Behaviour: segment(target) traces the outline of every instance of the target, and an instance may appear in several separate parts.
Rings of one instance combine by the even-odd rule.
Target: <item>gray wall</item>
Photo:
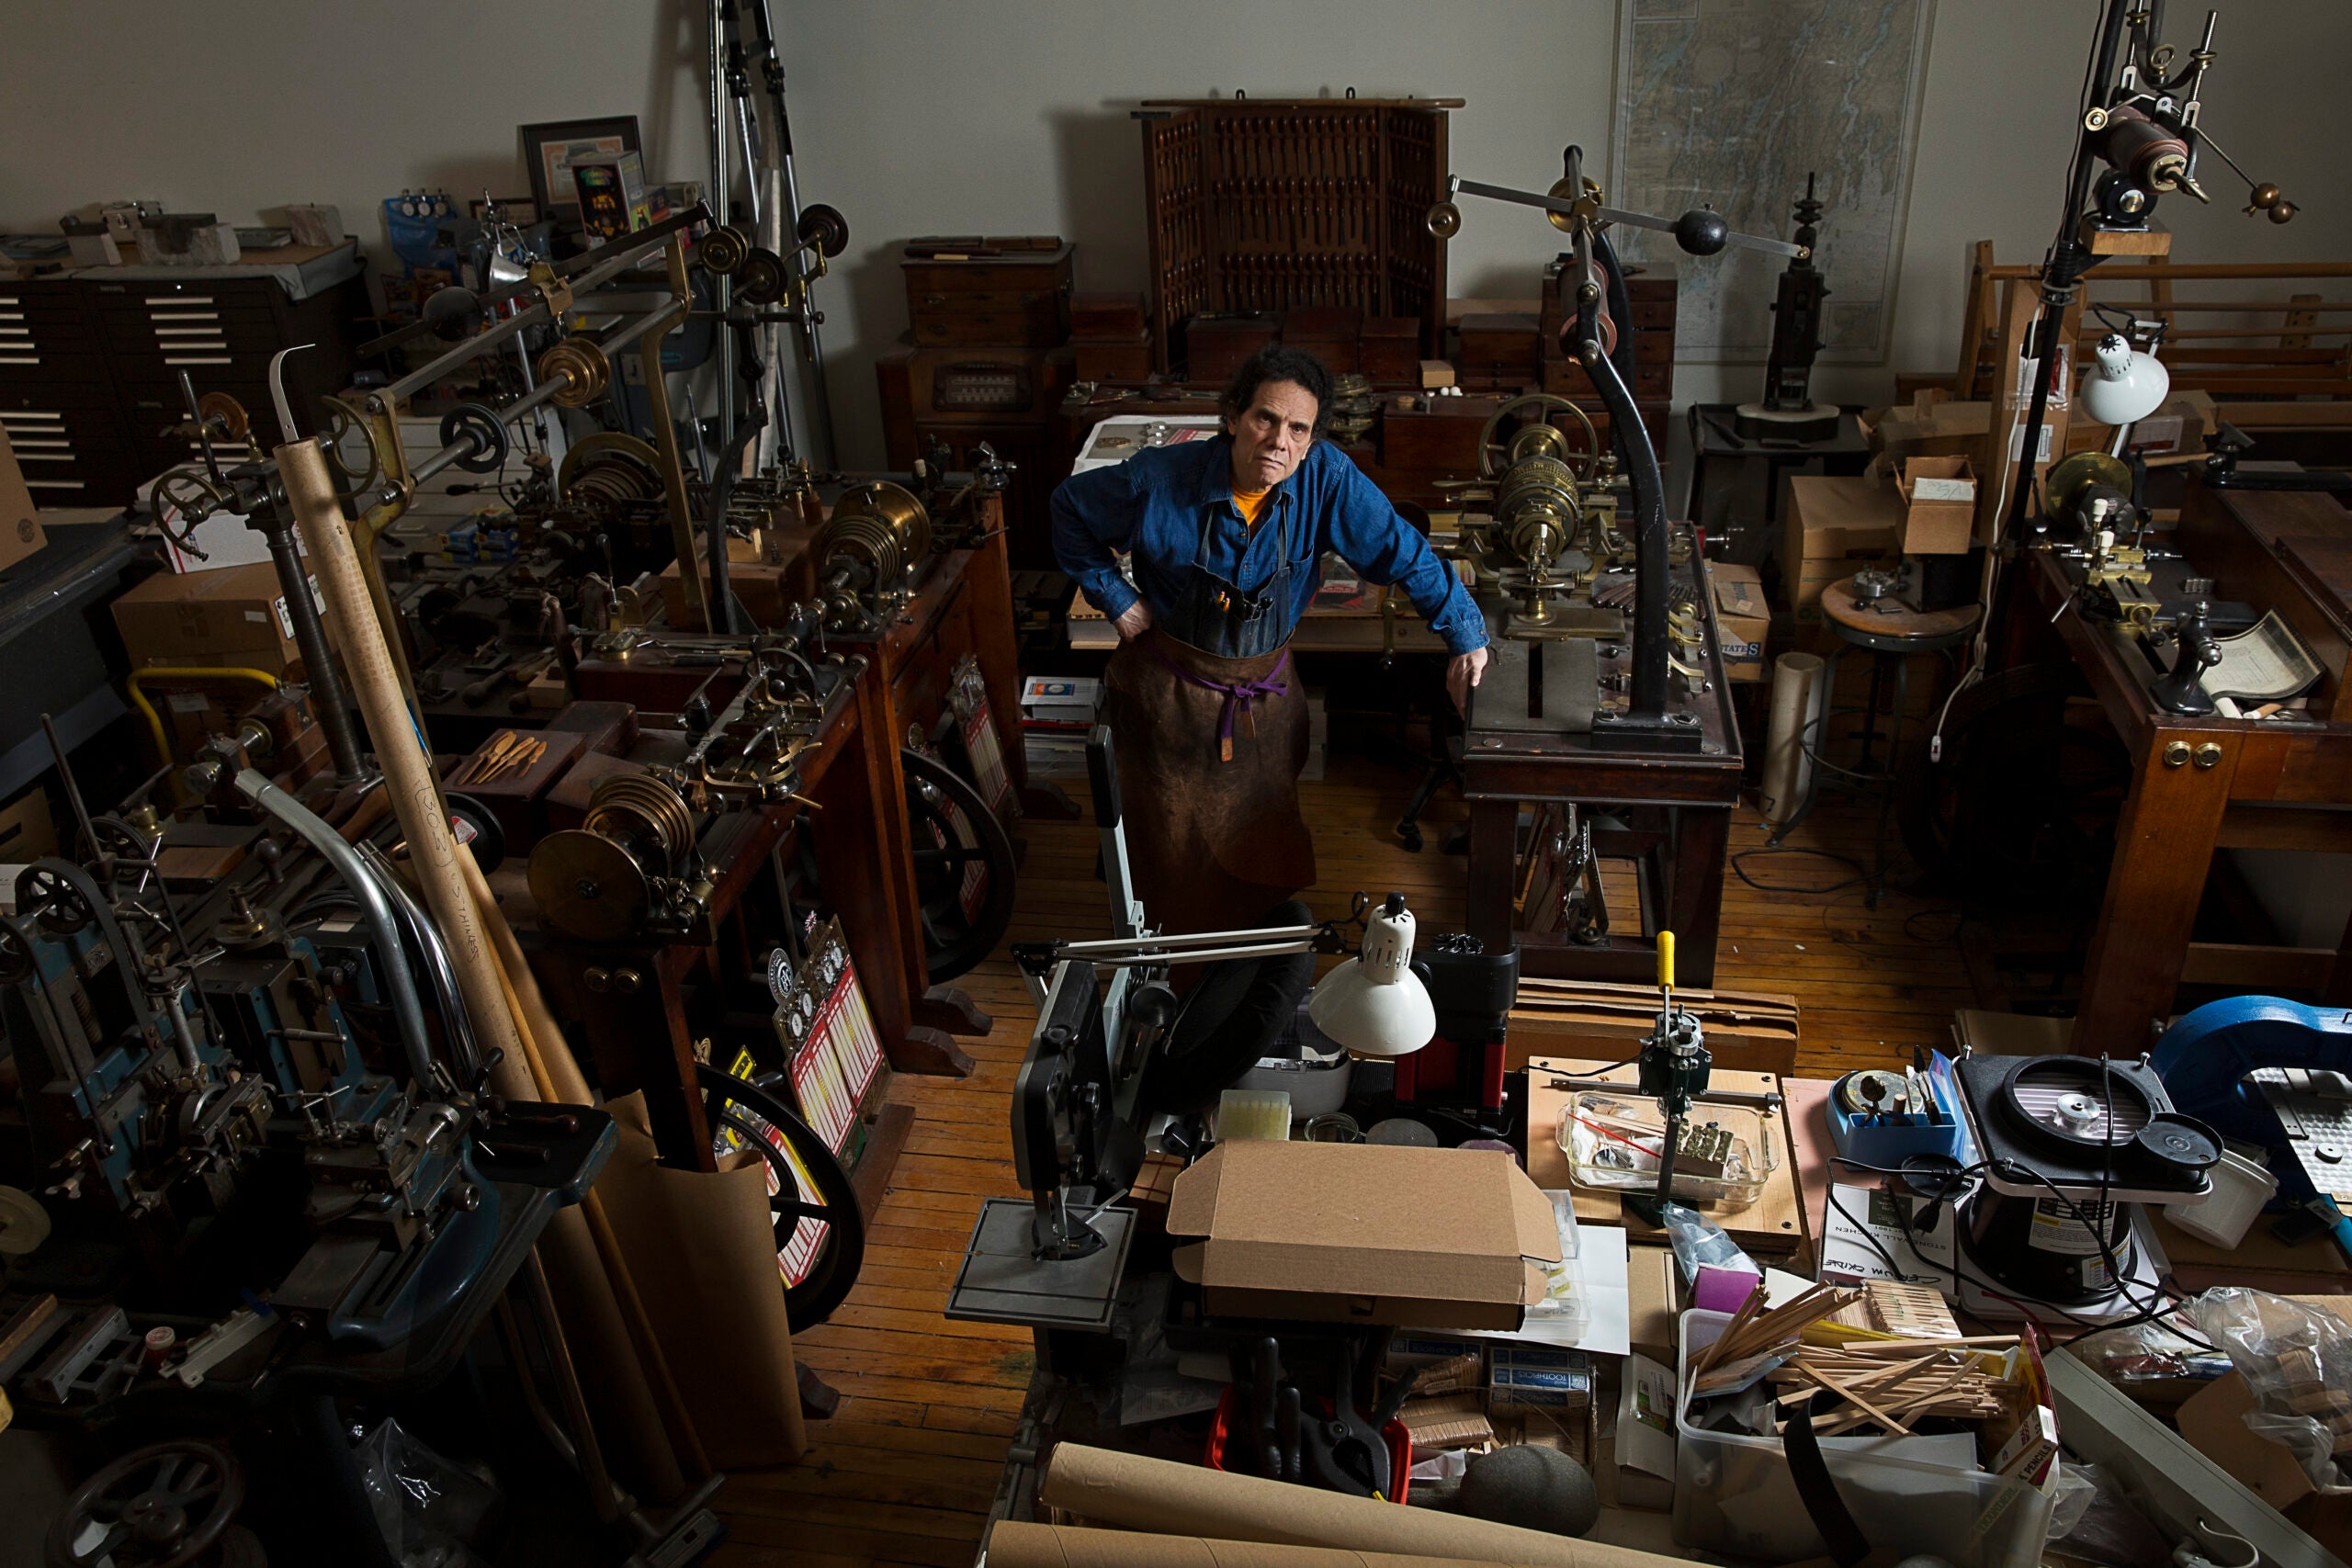
[[[1454,170],[1501,183],[1548,184],[1562,144],[1576,140],[1607,168],[1616,0],[969,0],[963,4],[772,0],[786,45],[803,197],[842,208],[856,239],[825,299],[838,415],[851,461],[880,460],[871,361],[907,324],[894,247],[913,233],[1061,231],[1078,241],[1080,288],[1144,286],[1139,136],[1126,111],[1143,96],[1411,93],[1467,98],[1451,125]],[[402,4],[0,0],[0,225],[51,227],[58,214],[98,200],[146,196],[241,221],[289,200],[337,203],[353,232],[381,249],[378,200],[408,186],[524,190],[514,131],[518,123],[632,111],[640,118],[653,177],[695,177],[706,171],[700,6],[673,0],[407,0]],[[2074,107],[2097,7],[2091,0],[1940,0],[1935,21],[1889,366],[1824,371],[1817,390],[1848,400],[1890,396],[1893,368],[1947,368],[1955,358],[1968,243],[1992,238],[2005,261],[2037,259],[2053,230]],[[2352,42],[2347,0],[2220,0],[2224,14],[2206,123],[2258,176],[2280,180],[2305,209],[2286,230],[2239,216],[2235,182],[2213,169],[2214,209],[2166,201],[2185,261],[2352,256],[2352,192],[2324,127]],[[1553,244],[1534,216],[1485,206],[1451,247],[1455,296],[1529,296]],[[1679,398],[1749,394],[1756,369],[1683,365]]]

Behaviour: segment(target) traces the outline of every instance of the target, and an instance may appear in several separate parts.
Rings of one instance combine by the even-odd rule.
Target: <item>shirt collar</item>
[[[1229,435],[1222,434],[1209,441],[1196,444],[1203,451],[1205,458],[1213,455],[1214,461],[1205,461],[1197,502],[1204,506],[1230,504],[1235,490],[1231,469],[1232,441]],[[1306,455],[1291,475],[1271,488],[1275,507],[1282,505],[1291,484],[1315,457],[1315,447],[1311,446]]]

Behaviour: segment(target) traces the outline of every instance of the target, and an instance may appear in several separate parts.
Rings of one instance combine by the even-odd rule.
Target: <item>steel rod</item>
[[[1457,192],[1527,206],[1566,216],[1576,215],[1577,204],[1545,195],[1456,177],[1451,184]],[[1597,220],[1660,232],[1674,233],[1677,221],[1601,206],[1594,210]],[[1793,257],[1810,256],[1810,249],[1785,242],[1735,231],[1727,232],[1726,243],[1771,254]]]

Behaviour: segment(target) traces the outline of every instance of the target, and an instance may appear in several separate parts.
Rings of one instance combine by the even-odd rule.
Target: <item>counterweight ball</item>
[[[1473,1457],[1459,1485],[1458,1506],[1464,1514],[1498,1523],[1570,1537],[1583,1537],[1598,1520],[1600,1503],[1593,1478],[1582,1464],[1562,1451],[1533,1445],[1512,1445]]]
[[[1679,246],[1687,254],[1702,256],[1714,254],[1724,249],[1729,234],[1728,221],[1712,209],[1703,207],[1687,211],[1679,218],[1674,225],[1673,233]]]

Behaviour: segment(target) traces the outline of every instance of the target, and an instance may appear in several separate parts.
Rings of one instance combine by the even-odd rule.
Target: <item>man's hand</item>
[[[1447,689],[1458,711],[1466,716],[1469,692],[1480,683],[1484,669],[1488,661],[1488,649],[1482,647],[1453,656],[1449,663],[1446,678]]]
[[[1117,618],[1115,626],[1123,640],[1135,640],[1153,625],[1150,610],[1144,602],[1140,598]]]

